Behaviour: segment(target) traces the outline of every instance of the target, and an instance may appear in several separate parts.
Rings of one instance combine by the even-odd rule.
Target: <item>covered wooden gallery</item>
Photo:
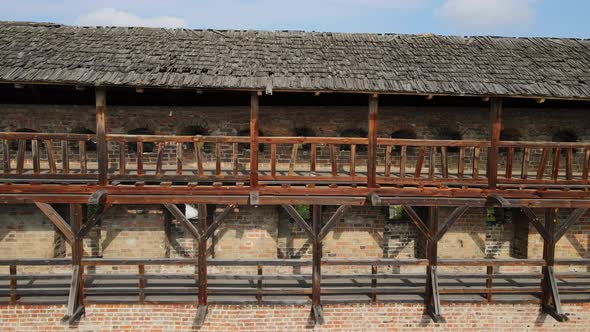
[[[133,280],[138,302],[145,303],[149,291],[197,295],[199,321],[205,321],[209,295],[251,296],[261,304],[267,296],[281,296],[278,303],[286,303],[295,295],[303,295],[319,325],[323,322],[322,297],[326,294],[359,295],[373,302],[388,294],[420,294],[433,321],[443,320],[439,294],[483,294],[490,303],[496,294],[529,295],[557,320],[568,319],[561,310],[560,293],[590,293],[586,286],[560,286],[557,278],[589,278],[588,272],[556,275],[554,265],[590,265],[590,259],[555,259],[555,244],[590,208],[590,142],[590,122],[587,115],[590,97],[590,42],[585,40],[537,38],[459,37],[420,35],[195,30],[179,29],[75,27],[50,24],[4,22],[0,24],[0,146],[0,204],[34,204],[53,222],[71,246],[71,259],[0,259],[0,265],[9,266],[9,273],[0,275],[0,294],[16,305],[22,295],[51,296],[51,288],[20,289],[18,281],[63,278],[71,282],[65,321],[74,322],[83,314],[88,293],[116,295],[130,290],[113,287],[91,288],[92,280]],[[198,242],[197,257],[177,259],[110,259],[83,256],[83,240],[113,205],[162,205]],[[322,241],[352,206],[400,206],[427,241],[424,259],[342,259],[322,257]],[[242,205],[280,205],[311,240],[311,259],[207,259],[207,241],[235,208]],[[438,259],[438,242],[468,208],[515,209],[534,226],[543,238],[543,259]],[[440,287],[437,266],[487,266],[487,274],[455,274],[445,278],[482,278],[481,287]],[[331,276],[335,278],[368,280],[366,284],[323,287],[322,265],[371,266],[371,274]],[[17,274],[17,266],[71,265],[71,274]],[[195,274],[145,274],[146,265],[194,265]],[[254,266],[257,275],[206,273],[211,266]],[[425,275],[406,275],[379,272],[383,266],[425,266]],[[101,265],[138,267],[137,273],[118,275],[87,272]],[[310,267],[310,274],[261,273],[268,267]],[[164,283],[150,290],[145,284],[148,279],[189,279],[191,286]],[[529,287],[494,287],[494,280],[533,279]],[[539,267],[536,273],[498,273],[500,266]],[[186,203],[198,206],[198,222],[192,223],[180,208]],[[392,279],[424,278],[419,286],[391,285]],[[295,205],[311,205],[311,222],[307,222]],[[262,286],[271,281],[296,280],[295,286]],[[236,287],[218,280],[248,280],[250,287]],[[337,206],[331,217],[322,219],[322,206]],[[452,206],[452,212],[439,219],[439,208]],[[561,128],[577,128],[579,137]],[[559,212],[568,214],[564,220],[556,220]],[[68,205],[66,214],[56,206]],[[176,130],[186,123],[188,130]]]

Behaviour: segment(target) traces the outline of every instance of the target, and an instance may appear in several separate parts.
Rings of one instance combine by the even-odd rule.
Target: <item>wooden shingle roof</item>
[[[291,90],[409,93],[430,94],[519,96],[590,99],[590,40],[545,38],[464,37],[429,35],[367,34],[284,31],[225,31],[178,29],[101,27],[80,27],[38,23],[0,22],[0,82],[188,88],[258,89]]]

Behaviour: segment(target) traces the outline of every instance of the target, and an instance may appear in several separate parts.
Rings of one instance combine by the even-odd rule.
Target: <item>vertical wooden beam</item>
[[[254,91],[251,93],[250,108],[250,187],[255,188],[258,186],[258,145],[259,123],[259,98],[258,93]]]
[[[544,239],[543,250],[543,258],[546,264],[542,268],[543,279],[541,285],[542,290],[541,303],[542,309],[553,317],[558,321],[562,322],[569,320],[562,312],[561,303],[553,271],[555,260],[555,249],[556,241],[554,240],[556,231],[557,215],[557,208],[547,208],[545,211],[545,229],[549,236],[547,239]]]
[[[203,305],[206,306],[208,301],[207,294],[207,252],[206,254],[207,246],[207,239],[201,235],[206,234],[207,230],[207,208],[206,204],[198,204],[198,229],[201,236],[198,242],[198,288],[199,288],[198,301],[199,306]]]
[[[106,185],[108,180],[108,154],[106,136],[106,117],[105,113],[106,109],[106,88],[102,87],[96,87],[95,91],[96,105],[96,127],[97,149],[98,175],[98,185]]]
[[[15,265],[11,265],[9,266],[10,280],[10,300],[9,304],[13,306],[17,304],[17,281],[16,277],[17,271],[17,266]]]
[[[488,168],[487,166],[488,184],[489,188],[495,189],[497,185],[497,181],[499,157],[499,145],[501,129],[502,98],[492,98],[490,105],[490,147],[488,151]]]
[[[83,306],[84,301],[83,268],[82,264],[83,250],[83,238],[75,236],[71,244],[72,260],[72,280],[69,297],[66,317],[72,318],[79,307]],[[81,204],[69,204],[69,216],[70,226],[73,234],[76,235],[80,232],[83,224],[83,212]]]
[[[428,217],[427,224],[429,236],[427,238],[427,250],[426,254],[428,260],[426,289],[425,304],[427,312],[435,322],[443,321],[440,315],[440,301],[438,295],[437,265],[438,261],[438,240],[435,238],[438,231],[439,211],[439,206],[432,206],[428,208]]]
[[[378,130],[378,94],[374,94],[369,97],[369,117],[368,140],[368,166],[367,170],[368,188],[377,188],[376,175],[376,150]]]
[[[312,228],[314,236],[312,240],[312,310],[314,314],[316,324],[323,324],[323,316],[321,306],[321,261],[322,255],[321,240],[319,236],[322,228],[321,211],[322,205],[313,205],[312,218]]]
[[[207,279],[207,237],[203,235],[207,233],[207,204],[198,204],[198,231],[200,235],[197,240],[198,246],[197,259],[198,269],[198,308],[195,320],[195,327],[199,328],[204,324],[208,310],[208,298],[207,290],[208,286]]]

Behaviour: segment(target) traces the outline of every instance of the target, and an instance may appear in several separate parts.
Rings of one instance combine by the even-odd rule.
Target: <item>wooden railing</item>
[[[357,151],[362,150],[366,151],[368,143],[368,138],[324,137],[259,137],[259,143],[270,145],[269,170],[260,175],[260,181],[274,182],[281,181],[290,182],[319,183],[339,183],[343,182],[362,183],[366,182],[366,165],[359,165]],[[280,163],[277,151],[281,147],[289,147],[288,163]],[[341,150],[347,151],[348,158],[344,161],[340,158]],[[305,160],[299,160],[298,156],[302,154],[300,150],[306,153]],[[356,172],[359,167],[364,167],[363,175]],[[281,164],[288,168],[278,168]]]
[[[462,184],[469,185],[486,185],[485,163],[481,161],[486,155],[490,144],[486,141],[454,140],[430,140],[394,139],[378,138],[377,145],[385,147],[385,159],[383,172],[378,172],[378,182],[385,184],[436,185]]]
[[[110,182],[163,182],[248,184],[251,179],[251,165],[255,165],[259,182],[264,185],[340,185],[367,186],[370,171],[367,138],[338,137],[258,137],[259,149],[257,163],[251,162],[251,137],[225,136],[121,135],[112,134],[106,137],[108,154],[107,177]],[[478,188],[512,187],[529,188],[541,187],[571,189],[589,187],[590,143],[520,142],[500,141],[498,145],[497,166],[497,175],[489,176],[487,162],[491,152],[489,141],[404,139],[377,138],[375,152],[375,174],[377,184],[381,186],[445,187]],[[74,134],[20,133],[6,132],[0,134],[1,159],[0,180],[4,182],[75,182],[92,183],[96,181],[100,168],[96,152],[87,147],[98,143],[95,135]]]
[[[152,135],[107,135],[107,141],[111,143],[109,147],[110,163],[111,161],[109,176],[110,180],[131,181],[135,180],[152,181],[184,181],[188,182],[209,181],[247,181],[250,162],[248,153],[245,158],[241,156],[248,152],[240,146],[249,143],[249,137],[217,136],[174,136]],[[150,146],[150,151],[146,151],[146,146]]]
[[[0,133],[0,141],[2,145],[2,173],[0,179],[26,179],[31,180],[41,178],[47,181],[51,179],[58,181],[62,179],[72,180],[79,179],[86,182],[97,178],[96,167],[89,167],[89,163],[92,158],[87,148],[88,142],[92,142],[96,139],[95,135],[77,134],[21,133],[17,132]]]
[[[529,142],[512,142],[502,141],[499,145],[505,161],[505,172],[499,171],[499,183],[525,184],[530,185],[540,184],[583,185],[588,184],[588,178],[590,163],[590,144],[586,143]]]

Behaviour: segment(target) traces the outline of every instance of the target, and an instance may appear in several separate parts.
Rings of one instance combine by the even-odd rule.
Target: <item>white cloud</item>
[[[537,0],[446,0],[443,4],[436,12],[437,16],[457,30],[458,32],[467,34],[484,33],[512,32],[516,30],[526,29],[534,23],[536,12],[534,6]]]
[[[184,19],[171,16],[160,16],[143,18],[124,11],[117,10],[113,8],[103,8],[93,11],[88,14],[78,17],[76,24],[88,26],[132,26],[155,27],[172,28],[187,27],[188,25]]]

